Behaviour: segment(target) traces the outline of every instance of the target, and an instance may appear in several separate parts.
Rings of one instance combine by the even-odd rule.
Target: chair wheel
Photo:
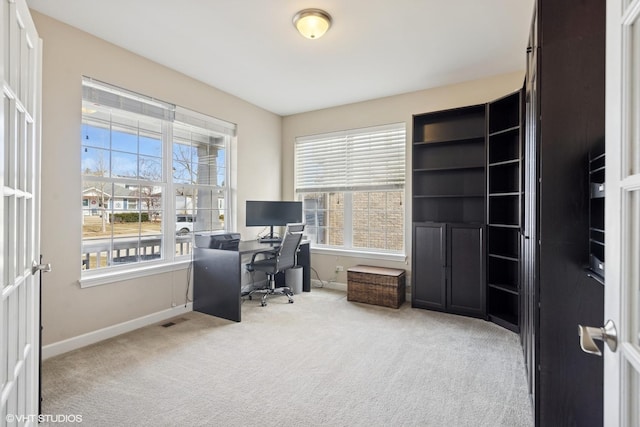
[[[262,302],[261,305],[262,307],[263,305],[263,307],[267,305],[267,303],[266,302]]]
[[[252,296],[250,294],[248,297],[249,300],[252,300]]]
[[[290,304],[294,303],[294,300],[289,300],[289,302]]]

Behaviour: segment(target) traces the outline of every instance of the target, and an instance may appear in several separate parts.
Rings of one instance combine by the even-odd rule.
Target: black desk
[[[275,245],[262,243],[252,239],[252,241],[240,241],[238,251],[203,248],[194,248],[194,255],[193,310],[215,316],[239,322],[241,318],[241,295],[244,264],[250,261],[250,255],[260,251],[266,250]],[[303,291],[310,292],[310,251],[308,242],[302,242],[297,259],[297,264],[303,267]],[[276,283],[281,283],[284,278],[276,276]]]

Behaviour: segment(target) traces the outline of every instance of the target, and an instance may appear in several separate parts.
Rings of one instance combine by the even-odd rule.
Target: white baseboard
[[[44,346],[42,348],[42,358],[43,360],[92,344],[132,331],[136,329],[166,320],[193,310],[193,304],[189,302],[186,306],[182,304],[172,308],[164,310],[131,320],[74,337]]]
[[[345,283],[334,282],[330,281],[326,282],[321,282],[320,280],[312,279],[311,282],[312,288],[317,287],[336,290],[340,291],[347,292],[347,284]]]

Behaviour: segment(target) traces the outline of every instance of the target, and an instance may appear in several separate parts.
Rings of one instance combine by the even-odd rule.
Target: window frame
[[[85,98],[85,85],[92,85],[112,91],[123,96],[131,96],[143,102],[148,101],[171,109],[170,115],[164,110],[165,117],[161,119],[161,161],[162,177],[159,183],[162,190],[160,210],[162,214],[161,230],[159,234],[161,241],[160,258],[156,260],[138,260],[134,262],[91,269],[81,269],[79,283],[81,288],[89,287],[158,274],[188,267],[192,260],[194,233],[190,234],[191,238],[188,253],[181,255],[176,251],[177,237],[175,221],[177,217],[176,203],[177,189],[185,185],[173,181],[173,151],[175,143],[173,132],[174,123],[193,127],[208,135],[215,135],[215,141],[210,145],[221,146],[224,151],[224,181],[221,187],[225,203],[224,230],[233,229],[235,215],[231,201],[231,157],[232,145],[235,141],[236,125],[219,119],[166,103],[85,77],[83,77],[83,106],[92,100]],[[107,177],[101,177],[85,174],[81,166],[80,171],[82,195],[84,193],[86,181],[124,182],[135,185],[141,185],[144,181],[139,178],[124,178],[110,175],[111,167]],[[131,205],[136,204],[135,212],[144,212],[142,200],[126,198],[127,209],[121,208],[117,212],[132,212]],[[136,112],[107,105],[104,108],[111,108],[125,114],[140,114]],[[81,232],[81,259],[85,257],[84,248],[85,236]],[[84,195],[79,206],[83,214],[88,208],[84,204]],[[217,203],[212,204],[208,209],[214,210],[220,206],[220,198]],[[218,166],[219,159],[213,156],[209,161]],[[81,121],[83,129],[86,123],[84,110]],[[113,233],[109,238],[111,247],[114,237]],[[110,155],[113,150],[111,144],[107,150]],[[135,253],[141,253],[141,246]],[[198,183],[191,187],[200,187]],[[204,233],[208,230],[196,230]],[[111,127],[109,133],[111,138]]]
[[[311,242],[311,249],[313,253],[341,256],[364,257],[374,259],[397,261],[406,261],[407,245],[407,220],[408,216],[406,198],[406,166],[407,126],[405,122],[374,126],[337,132],[331,132],[296,138],[294,146],[295,171],[294,190],[297,200],[304,201],[305,194],[323,193],[328,195],[332,193],[342,193],[344,202],[343,238],[343,245],[334,245]],[[345,140],[355,134],[360,137],[369,131],[374,133],[382,129],[393,129],[403,132],[402,143],[397,148],[402,154],[402,183],[379,183],[379,185],[363,186],[350,186],[347,181],[336,186],[329,186],[325,188],[321,186],[307,189],[299,188],[298,178],[300,165],[298,149],[300,140],[307,143],[315,140],[332,139],[339,135],[344,135]],[[353,226],[354,217],[353,204],[353,194],[361,192],[365,193],[386,192],[399,192],[403,203],[402,214],[402,250],[389,250],[374,248],[353,247],[353,240],[354,231]],[[345,145],[349,143],[345,141]]]
[[[401,250],[395,251],[373,248],[367,248],[353,247],[353,233],[352,196],[354,192],[344,192],[344,202],[344,244],[340,246],[327,244],[319,244],[311,241],[310,246],[312,253],[340,256],[361,257],[373,259],[392,261],[406,261],[407,257],[407,250],[406,228],[407,208],[404,202],[402,231],[403,241]],[[402,193],[403,203],[406,198],[406,190],[390,190]],[[303,201],[304,193],[298,193],[298,200]],[[348,241],[349,246],[345,245]],[[321,192],[312,192],[316,194]]]

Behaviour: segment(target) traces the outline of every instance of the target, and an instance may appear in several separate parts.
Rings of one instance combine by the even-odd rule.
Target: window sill
[[[188,268],[191,262],[190,258],[181,260],[168,263],[140,264],[115,271],[112,270],[107,272],[100,271],[85,273],[78,281],[80,288],[86,288],[124,281],[147,276],[165,273]]]
[[[405,254],[399,253],[392,253],[372,252],[359,250],[322,247],[311,247],[311,253],[322,255],[329,255],[351,257],[370,259],[382,260],[398,262],[406,262],[407,258]]]

